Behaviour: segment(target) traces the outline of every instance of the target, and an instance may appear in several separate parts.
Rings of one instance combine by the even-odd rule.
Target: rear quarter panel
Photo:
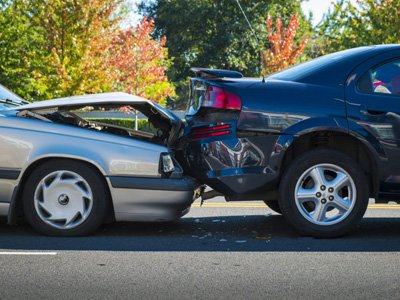
[[[281,172],[281,163],[287,149],[297,136],[317,130],[331,130],[347,132],[348,128],[343,86],[325,86],[273,80],[265,82],[242,82],[228,81],[220,83],[226,89],[240,96],[242,100],[242,109],[238,118],[224,123],[230,123],[233,129],[231,134],[222,138],[193,141],[185,148],[188,167],[192,174],[218,191],[230,197],[240,196],[247,197],[253,195],[255,199],[263,199],[266,191],[277,189]]]

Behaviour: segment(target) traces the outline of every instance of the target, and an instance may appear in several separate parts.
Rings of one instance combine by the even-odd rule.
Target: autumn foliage
[[[123,6],[126,0],[13,0],[4,5],[0,2],[0,82],[19,94],[27,100],[38,100],[84,94],[117,91],[131,92],[163,104],[168,96],[174,95],[174,88],[164,73],[171,63],[169,62],[165,36],[155,40],[151,34],[155,28],[152,20],[144,19],[137,25],[129,25]]]
[[[279,71],[288,67],[291,65],[295,64],[297,57],[303,52],[304,48],[308,41],[305,39],[300,42],[298,46],[296,46],[295,39],[296,33],[299,26],[298,16],[296,14],[291,17],[287,29],[283,26],[281,18],[277,17],[275,26],[276,30],[273,29],[273,22],[271,16],[268,16],[267,20],[268,38],[270,46],[269,48],[261,53],[263,74],[268,74]]]
[[[162,103],[166,97],[174,94],[174,87],[169,83],[165,72],[168,66],[167,55],[167,51],[165,47],[166,38],[162,37],[159,41],[150,38],[154,28],[154,21],[144,18],[139,25],[123,30],[119,30],[111,36],[109,53],[109,65],[112,66],[113,74],[111,75],[114,79],[112,89],[124,91],[144,97],[148,97],[155,101]]]
[[[151,34],[154,29],[154,21],[144,18],[138,25],[125,28],[110,28],[106,31],[102,30],[101,24],[96,22],[93,26],[92,31],[97,31],[99,35],[94,35],[88,42],[87,49],[83,52],[82,59],[79,63],[79,81],[74,82],[68,74],[68,68],[63,67],[55,48],[53,48],[54,64],[56,68],[60,82],[60,86],[68,91],[72,84],[76,84],[70,92],[81,93],[93,93],[115,91],[121,91],[137,95],[164,104],[167,97],[174,95],[174,87],[168,80],[165,71],[169,65],[167,49],[165,47],[166,38],[162,37],[159,41],[152,38]]]

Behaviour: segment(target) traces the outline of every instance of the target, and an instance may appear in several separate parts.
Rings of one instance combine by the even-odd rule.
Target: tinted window
[[[358,87],[360,91],[369,93],[384,94],[388,94],[400,96],[400,60],[396,60],[383,64],[373,68],[361,77],[358,83]]]
[[[311,61],[296,65],[285,70],[275,73],[267,78],[273,79],[284,80],[298,80],[307,76],[315,72],[323,69],[332,64],[335,64],[346,59],[348,59],[354,55],[358,55],[363,52],[369,51],[369,48],[354,48],[356,49],[351,49],[334,53],[320,57]]]

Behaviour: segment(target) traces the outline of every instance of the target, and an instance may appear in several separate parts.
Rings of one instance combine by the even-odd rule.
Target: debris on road
[[[256,236],[256,239],[263,240],[268,240],[272,238],[272,235],[267,235],[265,236]]]

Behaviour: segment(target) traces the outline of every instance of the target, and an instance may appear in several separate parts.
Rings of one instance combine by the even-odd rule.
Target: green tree
[[[368,0],[358,1],[354,5],[348,0],[340,0],[334,5],[333,9],[329,12],[319,30],[319,37],[314,44],[316,50],[316,54],[323,54],[355,47],[366,45],[400,43],[400,0]]]
[[[181,99],[186,98],[187,88],[187,77],[191,75],[190,67],[201,67],[231,69],[240,70],[247,76],[259,76],[261,72],[261,60],[260,53],[262,49],[268,46],[268,35],[265,24],[266,17],[269,13],[272,17],[280,16],[286,25],[293,14],[297,12],[300,20],[299,37],[310,30],[310,25],[302,13],[300,5],[301,1],[288,0],[284,1],[280,0],[267,1],[259,0],[244,0],[240,1],[251,23],[260,39],[260,44],[252,33],[235,0],[223,0],[219,1],[209,0],[159,0],[155,1],[142,1],[140,8],[141,13],[155,19],[155,37],[166,36],[169,53],[174,62],[168,72],[169,77],[177,87],[177,92]]]
[[[164,73],[169,65],[168,52],[165,46],[165,38],[161,37],[158,41],[152,38],[153,22],[145,20],[137,26],[120,27],[126,12],[124,0],[0,0],[0,82],[28,100],[37,100],[90,93],[106,92],[118,90],[136,93],[163,103],[168,96],[174,94],[174,90]]]
[[[88,55],[94,42],[100,37],[117,28],[118,17],[113,17],[113,14],[121,3],[121,0],[16,0],[2,2],[0,14],[0,45],[1,51],[0,68],[0,82],[27,99],[33,99],[37,100],[91,92],[99,92],[106,88],[102,84],[99,70],[103,70],[101,59],[88,61]]]
[[[25,11],[27,5],[22,1],[0,1],[0,62],[0,83],[4,84],[18,94],[28,99],[31,99],[30,95],[35,95],[42,90],[40,79],[35,78],[37,74],[45,73],[46,65],[43,60],[38,57],[37,50],[42,48],[46,43],[43,28],[37,27],[31,24],[29,15]]]

